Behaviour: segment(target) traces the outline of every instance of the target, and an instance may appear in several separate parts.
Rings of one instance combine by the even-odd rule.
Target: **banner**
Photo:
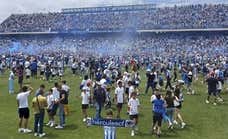
[[[134,126],[134,121],[130,120],[113,119],[95,119],[91,118],[93,119],[87,119],[87,126],[93,126],[91,125],[99,126],[103,126],[118,127],[123,127],[130,128]]]

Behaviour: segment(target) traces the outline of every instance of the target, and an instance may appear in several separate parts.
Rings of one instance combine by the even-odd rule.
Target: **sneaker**
[[[131,131],[131,136],[135,136],[134,130]]]
[[[159,139],[161,136],[161,134],[156,134]]]
[[[135,131],[139,131],[139,130],[138,126],[135,126],[134,130],[135,128]]]
[[[218,98],[218,102],[223,102],[223,99],[222,98]]]
[[[63,129],[63,127],[59,125],[54,128],[56,129]]]
[[[214,102],[213,105],[216,106],[218,104]]]
[[[31,133],[33,131],[29,129],[24,129],[24,133]]]
[[[49,121],[46,125],[46,126],[50,126],[51,125],[51,121]]]
[[[35,138],[36,136],[40,136],[39,135],[38,133],[34,133]]]
[[[172,123],[169,123],[168,129],[173,129],[173,127]]]
[[[187,124],[183,122],[181,125],[182,130],[186,125]]]
[[[55,123],[53,122],[51,122],[50,127],[54,127]]]
[[[43,133],[39,135],[40,138],[44,137],[46,134],[47,133]]]
[[[176,125],[178,125],[178,122],[175,120],[172,122]]]
[[[86,122],[86,118],[83,118],[83,122]]]
[[[19,128],[18,131],[19,133],[23,133],[24,132],[24,128]]]
[[[210,103],[207,99],[206,102],[206,104],[209,104]]]
[[[193,89],[192,92],[193,96],[195,93],[195,91]]]

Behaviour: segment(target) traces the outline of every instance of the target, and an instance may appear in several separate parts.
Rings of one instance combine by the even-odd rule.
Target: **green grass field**
[[[228,139],[228,111],[227,94],[223,93],[223,95],[225,102],[216,106],[205,104],[206,92],[206,85],[198,81],[193,83],[193,87],[197,94],[189,96],[185,94],[185,100],[183,105],[182,114],[184,119],[187,124],[186,128],[182,129],[176,127],[173,131],[167,130],[167,125],[163,123],[162,137],[160,138],[169,139]],[[81,99],[74,96],[80,95],[79,84],[81,80],[79,76],[74,77],[68,72],[63,79],[67,80],[68,84],[71,88],[70,103],[70,114],[67,118],[66,124],[66,128],[62,130],[57,130],[53,128],[44,127],[44,132],[48,134],[43,139],[101,139],[103,138],[103,127],[90,127],[88,128],[83,124],[82,119],[83,119],[81,111]],[[38,138],[33,136],[33,134],[25,134],[17,132],[18,126],[18,120],[16,100],[16,94],[12,95],[8,95],[8,73],[3,74],[5,75],[0,75],[0,139],[33,139]],[[141,104],[139,122],[139,133],[134,137],[130,137],[130,129],[124,128],[117,128],[117,139],[125,139],[129,138],[138,139],[147,139],[156,138],[155,136],[150,134],[151,123],[152,121],[152,116],[150,100],[150,95],[140,95],[139,97]],[[31,86],[36,90],[41,83],[45,83],[47,89],[53,86],[53,83],[49,83],[36,79],[38,80],[31,80]],[[140,87],[142,92],[144,92],[145,84],[145,78],[143,73],[141,73],[141,77],[143,77],[143,81]],[[121,115],[123,119],[128,119],[128,115],[126,115],[126,105],[125,105]],[[29,128],[33,130],[33,116],[31,112]],[[95,109],[91,108],[89,111],[89,116],[93,116],[95,113]],[[18,90],[17,80],[15,80],[15,90]],[[31,103],[32,95],[30,98],[30,107]],[[45,119],[45,123],[47,120],[47,114]],[[112,108],[115,108],[114,104]],[[58,120],[58,117],[55,118]]]

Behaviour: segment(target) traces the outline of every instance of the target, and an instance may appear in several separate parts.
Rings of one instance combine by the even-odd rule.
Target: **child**
[[[51,70],[52,76],[53,81],[54,80],[56,76],[57,72],[55,68],[52,68]]]
[[[104,139],[116,139],[116,127],[104,126]],[[109,111],[108,109],[106,113],[107,117],[105,118],[109,119],[112,119],[113,117],[113,111],[110,109]]]
[[[141,81],[141,78],[138,72],[137,72],[135,76],[135,84],[136,88],[138,88]]]
[[[58,73],[59,76],[59,80],[62,80],[63,74],[64,72],[62,68],[59,68]]]
[[[118,86],[115,90],[115,100],[117,104],[117,118],[120,118],[120,112],[121,112],[124,101],[124,89],[122,81],[119,81],[117,82]]]
[[[223,102],[223,100],[220,94],[222,90],[222,83],[221,79],[218,79],[217,88],[217,92],[218,100],[219,102]]]
[[[136,98],[137,94],[136,92],[132,92],[131,95],[131,97],[128,103],[128,107],[129,115],[130,119],[134,121],[135,125],[132,127],[131,136],[134,136],[135,134],[135,130],[138,130],[137,126],[138,122],[138,118],[139,110],[138,112],[140,104],[138,98]]]
[[[182,102],[184,101],[183,94],[181,92],[180,86],[181,85],[177,84],[174,91],[175,101],[174,99],[175,112],[176,116],[174,121],[173,122],[174,124],[178,124],[176,120],[178,118],[180,120],[181,124],[181,128],[183,128],[187,125],[186,124],[183,119],[181,115]]]
[[[45,72],[45,67],[46,69],[45,64],[41,63],[40,68],[40,80],[45,80],[44,74]]]
[[[27,80],[29,81],[31,75],[31,71],[28,67],[25,71],[26,79]]]
[[[54,104],[53,91],[54,90],[50,89],[46,98],[47,98],[47,104],[48,102],[47,111],[49,119],[49,122],[45,125],[49,126],[53,124],[54,124],[54,120],[53,116],[51,112]]]
[[[89,107],[90,94],[91,93],[87,92],[87,88],[85,86],[84,88],[83,86],[81,95],[82,101],[82,110],[84,118],[83,117],[83,122],[87,122],[86,121],[88,115],[87,114],[88,105]]]
[[[9,94],[15,93],[14,92],[14,75],[13,71],[10,71],[9,80]]]
[[[107,109],[111,108],[111,96],[110,92],[111,88],[108,86],[106,89],[106,101],[105,108]]]
[[[186,81],[187,85],[187,92],[188,90],[187,94],[189,95],[194,94],[194,89],[193,91],[191,87],[193,76],[191,71],[190,70],[187,76],[187,83]]]

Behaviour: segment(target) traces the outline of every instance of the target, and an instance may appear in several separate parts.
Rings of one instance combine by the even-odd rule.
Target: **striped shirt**
[[[116,139],[116,127],[112,127],[104,126],[104,139]]]

